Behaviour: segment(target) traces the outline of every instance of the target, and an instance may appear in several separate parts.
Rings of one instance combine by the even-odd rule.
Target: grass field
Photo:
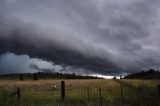
[[[23,81],[15,80],[0,80],[0,106],[159,106],[159,98],[157,86],[158,81],[140,80],[122,80],[122,93],[121,90],[121,84],[120,80],[109,80],[99,79],[97,80],[65,80],[66,90],[66,97],[63,101],[61,98],[61,86],[60,84],[61,80],[36,80],[38,81],[28,80]],[[12,93],[16,90],[16,86],[21,88],[21,99],[18,99],[16,96],[12,97],[11,94]]]

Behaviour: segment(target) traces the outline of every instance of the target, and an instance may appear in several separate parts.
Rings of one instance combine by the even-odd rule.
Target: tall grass
[[[122,105],[133,106],[158,106],[159,104],[158,95],[157,91],[156,84],[151,81],[128,80],[124,80],[123,90],[124,96],[124,101],[122,104],[121,97],[121,91],[120,84],[118,83],[114,80],[66,80],[66,97],[63,101],[61,98],[60,89],[60,80],[45,80],[33,81],[29,80],[25,81],[20,81],[16,80],[12,81],[7,80],[3,80],[0,84],[0,106],[100,106],[100,101],[101,103],[102,101],[102,106],[118,106]],[[16,96],[12,97],[9,95],[15,91],[18,85],[21,89],[22,98],[19,100]],[[101,88],[101,101],[100,100],[99,87]]]

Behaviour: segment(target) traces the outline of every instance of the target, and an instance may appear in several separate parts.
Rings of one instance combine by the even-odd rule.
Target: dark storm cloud
[[[107,0],[87,0],[83,1],[75,0],[44,0],[0,0],[0,53],[3,54],[8,51],[17,54],[26,54],[32,57],[40,58],[51,61],[68,69],[73,70],[93,72],[106,74],[109,73],[113,73],[130,72],[136,70],[148,68],[159,68],[158,63],[159,65],[160,61],[156,58],[160,57],[160,52],[158,40],[160,37],[158,36],[159,32],[159,14],[160,10],[159,5],[160,4],[158,0],[120,0],[122,1],[114,0],[111,1]]]

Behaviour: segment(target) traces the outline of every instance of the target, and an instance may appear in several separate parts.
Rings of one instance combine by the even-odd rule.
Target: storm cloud
[[[27,0],[0,0],[0,53],[2,58],[7,51],[14,55],[24,56],[25,55],[31,58],[36,58],[51,62],[63,68],[61,71],[69,71],[79,73],[83,72],[87,73],[113,74],[128,73],[144,69],[153,68],[159,68],[160,60],[159,61],[160,53],[159,42],[160,38],[159,34],[160,22],[160,9],[158,0],[120,0],[122,1],[114,0],[75,0]],[[4,73],[2,69],[0,73]]]
[[[61,66],[53,64],[52,62],[46,61],[41,59],[33,58],[28,57],[30,56],[24,55],[16,55],[12,53],[8,53],[10,52],[6,53],[5,54],[0,56],[0,65],[2,72],[1,70],[1,74],[14,73],[30,73],[42,71],[51,72],[58,72],[63,69]]]

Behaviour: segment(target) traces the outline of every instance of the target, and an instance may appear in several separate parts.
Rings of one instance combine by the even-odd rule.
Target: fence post
[[[89,87],[87,87],[87,93],[89,106],[90,106],[90,94]]]
[[[65,81],[61,81],[61,98],[64,99],[65,99]]]
[[[101,91],[101,87],[99,87],[99,92],[100,102],[100,106],[102,106],[102,98]]]
[[[141,88],[139,82],[138,84],[138,90],[141,95]]]
[[[120,80],[121,92],[121,97],[123,103],[124,101],[123,89],[122,76],[120,74],[120,78],[121,82]]]
[[[158,91],[159,97],[160,99],[160,84],[157,84]]]
[[[20,100],[21,96],[21,92],[19,87],[17,87],[17,96]]]
[[[18,86],[15,92],[10,95],[13,96],[17,96],[20,100],[21,96],[21,92],[19,87]]]

